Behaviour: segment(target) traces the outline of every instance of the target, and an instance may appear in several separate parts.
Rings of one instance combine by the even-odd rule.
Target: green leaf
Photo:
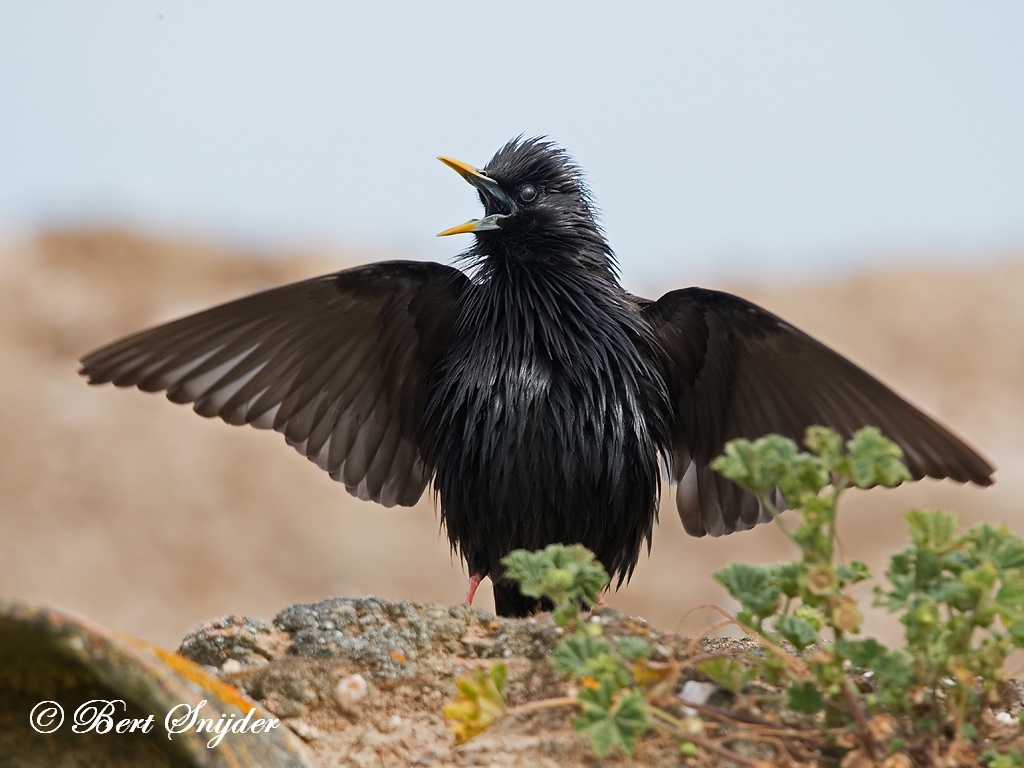
[[[850,660],[853,667],[858,668],[870,668],[874,661],[890,650],[873,638],[867,638],[854,640],[843,638],[838,645],[838,650],[841,655]]]
[[[777,484],[790,507],[799,507],[804,505],[830,483],[830,475],[819,458],[805,453],[799,453],[792,459],[787,469],[781,476]]]
[[[770,580],[786,597],[793,598],[798,597],[800,592],[800,578],[808,570],[804,562],[779,563],[771,567]]]
[[[921,509],[907,512],[905,516],[909,526],[909,532],[914,546],[933,552],[940,552],[955,544],[956,534],[959,527],[959,521],[956,516],[943,511],[931,509]]]
[[[603,758],[610,754],[617,744],[626,754],[633,754],[637,740],[648,728],[646,713],[646,703],[642,694],[630,689],[616,691],[605,683],[594,689],[582,688],[577,698],[584,708],[573,724],[575,731],[586,733],[598,758]]]
[[[827,617],[818,609],[806,604],[801,604],[795,610],[793,615],[807,622],[817,630],[823,629],[827,622]]]
[[[551,662],[557,674],[571,674],[577,677],[585,676],[590,673],[589,663],[594,659],[609,652],[610,646],[606,640],[593,636],[583,631],[578,631],[574,634],[565,636],[551,655]]]
[[[808,646],[818,642],[818,630],[810,623],[804,619],[796,616],[782,616],[775,621],[775,629],[799,651],[803,651]]]
[[[848,453],[846,465],[846,472],[852,482],[859,487],[864,488],[880,485],[892,487],[912,478],[905,465],[901,461],[904,452],[897,444],[883,437],[876,427],[866,427],[857,431],[854,436],[846,445]]]
[[[995,526],[984,523],[969,530],[966,536],[972,556],[979,562],[990,562],[999,570],[1012,569],[1024,569],[1024,541],[1014,535],[1005,525]]]
[[[837,572],[844,585],[849,584],[857,583],[871,578],[870,570],[864,562],[858,561],[852,561],[847,565],[837,565]]]
[[[829,476],[820,459],[809,454],[799,452],[795,441],[773,433],[752,442],[742,439],[737,439],[725,444],[723,455],[712,461],[712,468],[758,496],[764,496],[776,488],[780,489],[790,506],[800,506],[807,497],[812,497],[828,484]]]
[[[1000,588],[996,594],[994,607],[1002,619],[1004,624],[1008,626],[1024,619],[1024,577],[1018,569],[1007,569],[1000,576]]]
[[[652,654],[652,649],[649,643],[639,637],[624,636],[617,639],[618,650],[622,657],[629,661],[635,661],[642,658],[650,658]]]
[[[842,459],[842,439],[840,435],[830,428],[815,425],[808,428],[805,435],[804,444],[814,453],[820,457],[827,471],[837,470],[841,465]]]
[[[581,545],[566,546],[555,543],[538,552],[515,550],[502,560],[505,570],[505,577],[517,582],[522,593],[527,596],[536,598],[547,597],[559,607],[577,603],[592,607],[598,604],[598,596],[609,582],[607,573],[591,552]]]
[[[571,602],[567,602],[556,607],[552,614],[553,622],[559,627],[566,628],[573,624],[578,619],[579,610],[575,604]]]
[[[1019,648],[1024,648],[1024,619],[1019,619],[1012,622],[1007,628],[1013,643]],[[1024,708],[1020,711],[1024,712]]]
[[[763,619],[773,614],[777,607],[782,593],[774,582],[772,566],[756,566],[734,563],[714,573],[714,578],[726,587],[730,594],[748,611]]]
[[[757,447],[749,441],[741,438],[728,442],[724,447],[723,455],[715,459],[711,465],[714,470],[758,496],[766,494],[776,486],[777,478],[765,458],[764,444],[760,441]],[[772,436],[780,438],[772,444],[778,453],[786,454],[785,461],[797,454],[796,444],[778,436]]]
[[[700,670],[719,686],[733,693],[741,692],[757,674],[757,670],[734,658],[721,657],[702,662],[697,665]]]
[[[1011,746],[1004,755],[993,749],[986,750],[981,757],[982,764],[989,768],[1024,768],[1024,756],[1016,746]]]
[[[606,682],[616,689],[625,687],[631,683],[632,675],[619,658],[609,653],[605,653],[590,659],[587,663],[587,677],[599,682]]]
[[[779,435],[769,435],[752,442],[742,439],[732,440],[725,445],[723,455],[712,462],[712,468],[759,496],[763,495],[774,489],[797,456],[798,450],[795,442]]]
[[[803,714],[812,715],[820,711],[823,706],[823,697],[821,692],[813,681],[807,681],[791,685],[787,690],[788,698],[787,706],[790,710]]]
[[[909,654],[903,651],[887,651],[877,656],[867,665],[874,674],[879,684],[901,694],[916,681],[916,676],[912,666],[913,660]]]

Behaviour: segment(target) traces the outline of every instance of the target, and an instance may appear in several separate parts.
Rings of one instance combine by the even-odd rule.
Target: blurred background
[[[448,551],[429,497],[414,509],[387,510],[355,500],[275,435],[206,421],[156,395],[87,387],[76,375],[78,356],[127,332],[281,282],[386,257],[450,261],[462,244],[433,234],[478,214],[474,191],[433,158],[444,153],[480,166],[512,136],[545,134],[567,147],[586,171],[629,290],[651,296],[692,283],[731,290],[766,306],[863,365],[977,446],[1000,468],[993,489],[934,482],[852,496],[841,521],[845,546],[881,574],[888,554],[904,545],[903,509],[937,505],[1024,531],[1024,45],[1024,6],[1015,3],[869,2],[843,6],[796,2],[638,3],[393,4],[124,2],[4,4],[0,12],[0,436],[0,594],[60,605],[171,648],[199,621],[227,613],[271,617],[288,604],[338,595],[458,602],[466,577]],[[769,527],[719,540],[686,538],[668,493],[652,554],[610,603],[670,628],[694,605],[725,599],[709,574],[729,561],[768,562],[790,557],[786,542]],[[868,629],[891,634],[892,622],[873,617]]]

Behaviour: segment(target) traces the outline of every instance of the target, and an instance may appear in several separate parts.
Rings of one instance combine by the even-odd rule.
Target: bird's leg
[[[465,599],[465,603],[471,605],[476,592],[484,577],[480,574],[475,572],[470,577],[469,583]]]
[[[607,604],[603,598],[603,596],[599,594],[597,597],[597,606],[600,607],[607,607]]]

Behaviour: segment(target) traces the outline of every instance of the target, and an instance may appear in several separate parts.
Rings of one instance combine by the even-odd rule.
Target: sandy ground
[[[208,618],[231,613],[270,618],[286,605],[342,595],[457,603],[465,591],[465,573],[449,552],[429,496],[415,508],[389,510],[357,500],[285,444],[280,435],[205,420],[157,395],[88,386],[76,375],[78,356],[125,333],[244,293],[344,266],[323,257],[255,258],[185,241],[156,241],[116,232],[51,234],[0,249],[0,541],[0,594],[54,604],[173,649],[190,628]],[[768,307],[846,354],[949,425],[998,465],[997,485],[986,490],[930,480],[897,490],[852,493],[843,512],[843,539],[848,555],[866,560],[877,574],[905,538],[901,511],[914,506],[940,506],[959,512],[965,521],[1001,521],[1024,533],[1024,255],[982,267],[884,271],[841,282],[768,287],[724,286]],[[650,559],[642,558],[632,582],[608,600],[616,607],[670,630],[695,605],[728,601],[709,574],[729,561],[766,562],[790,557],[788,545],[771,526],[717,540],[687,538],[668,493]],[[869,616],[867,629],[892,636],[892,619]],[[692,616],[683,629],[698,630],[711,616]],[[482,589],[478,605],[491,609],[490,591]]]

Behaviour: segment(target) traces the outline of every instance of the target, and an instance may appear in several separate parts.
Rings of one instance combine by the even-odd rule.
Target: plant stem
[[[729,760],[753,768],[759,768],[762,763],[739,754],[717,742],[701,735],[689,734],[683,731],[681,722],[666,712],[656,707],[648,707],[648,711],[656,717],[651,726],[678,739],[689,741],[709,751],[715,752]]]
[[[734,624],[750,637],[758,640],[764,648],[785,659],[792,673],[801,679],[807,679],[811,674],[805,663],[769,640],[759,632],[741,623],[721,607],[714,604],[704,604],[694,608],[686,614],[687,616],[697,610],[706,608],[716,611],[725,618],[727,624]],[[739,653],[748,652],[748,649],[736,649],[727,653]]]
[[[829,527],[830,555],[830,561],[835,561],[835,550],[837,543],[840,554],[839,561],[846,564],[846,558],[844,548],[838,538],[837,531],[838,500],[843,491],[845,491],[848,485],[848,481],[844,476],[837,481],[833,480],[832,511]]]
[[[767,494],[760,497],[761,504],[769,514],[769,515],[781,528],[786,536],[803,552],[807,549],[800,544],[792,530],[781,518],[781,514],[774,506],[768,498]]]
[[[540,710],[568,706],[579,706],[581,702],[575,697],[568,697],[563,697],[547,699],[527,703],[507,710],[505,715],[512,716],[516,716],[527,713]]]
[[[697,639],[703,639],[708,637],[712,633],[723,627],[731,625],[734,622],[731,620],[722,620],[710,625],[703,630],[700,637]]]
[[[762,761],[751,759],[739,754],[720,743],[703,736],[683,736],[683,738],[707,750],[715,752],[727,759],[740,764],[754,768],[759,768],[763,765]]]
[[[735,713],[716,707],[705,704],[698,704],[685,701],[677,698],[682,706],[691,708],[701,713],[747,726],[766,730],[783,737],[806,738],[821,739],[821,730],[799,730],[765,720],[752,715]]]
[[[844,697],[851,709],[854,719],[857,724],[862,743],[868,756],[873,760],[880,756],[876,743],[871,733],[865,710],[851,687],[848,677],[844,677],[839,684]]]
[[[675,633],[679,633],[683,625],[691,615],[701,610],[710,609],[724,615],[729,620],[727,624],[735,620],[720,606],[713,604],[701,604],[686,611],[673,628],[672,631]],[[715,627],[723,626],[720,624],[716,624]]]
[[[680,663],[678,671],[681,671],[689,667],[711,660],[718,658],[724,658],[748,652],[748,649],[737,648],[729,650],[701,654],[691,657]]]

